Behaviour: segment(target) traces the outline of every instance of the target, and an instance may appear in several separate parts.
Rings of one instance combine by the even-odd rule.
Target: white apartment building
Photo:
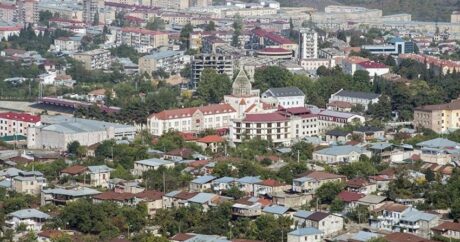
[[[366,111],[368,108],[369,104],[375,104],[379,102],[379,97],[380,99],[381,94],[370,93],[366,92],[351,91],[340,89],[339,91],[331,95],[330,100],[329,98],[329,103],[336,101],[349,103],[353,105],[362,105]]]
[[[262,93],[261,98],[263,102],[268,103],[275,107],[280,106],[284,108],[305,107],[305,95],[299,88],[295,87],[284,87],[282,88],[271,88],[266,91]]]
[[[23,113],[6,112],[4,113],[0,113],[0,136],[4,136],[19,135],[27,136],[28,128],[37,126],[41,125],[41,120],[40,116]]]
[[[60,37],[54,40],[54,48],[57,52],[58,51],[74,52],[78,51],[81,45],[81,38],[79,37]]]
[[[150,115],[147,120],[148,129],[152,135],[159,136],[171,130],[182,132],[199,132],[208,129],[226,129],[230,127],[232,119],[237,117],[237,113],[235,109],[228,104],[214,104],[206,106],[189,108],[166,110]]]
[[[154,49],[158,48],[162,46],[167,46],[169,43],[168,33],[157,31],[153,31],[145,29],[128,27],[125,27],[120,29],[114,29],[116,32],[116,44],[120,45],[123,44],[130,46],[134,48],[141,53],[146,53]]]
[[[300,31],[299,42],[300,40],[299,46],[300,60],[305,59],[317,59],[318,57],[318,37],[317,33],[313,30],[309,28],[301,28]]]
[[[337,127],[343,127],[347,124],[359,123],[363,124],[365,121],[365,117],[362,116],[357,114],[351,113],[334,111],[330,110],[324,110],[318,113],[318,132],[319,134],[323,134],[329,130],[333,129]]]
[[[327,68],[332,68],[336,66],[336,60],[334,59],[304,59],[299,61],[299,65],[302,66],[303,69],[309,71],[316,70],[320,67],[323,66]]]
[[[230,139],[235,143],[240,143],[246,139],[259,138],[265,140],[270,140],[274,144],[290,145],[291,141],[291,129],[289,121],[289,118],[278,113],[262,113],[258,114],[248,114],[242,119],[236,119],[234,120],[230,130]]]

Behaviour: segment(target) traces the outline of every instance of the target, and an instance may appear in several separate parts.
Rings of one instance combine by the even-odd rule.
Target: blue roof
[[[315,212],[310,211],[301,210],[297,211],[294,215],[294,217],[304,218],[305,219],[307,218]]]
[[[205,184],[210,182],[216,178],[217,177],[215,177],[211,175],[205,175],[207,176],[202,176],[198,177],[191,181],[191,183],[201,184]]]
[[[12,217],[16,217],[20,219],[36,218],[41,219],[47,219],[51,217],[47,214],[40,211],[36,209],[22,209],[8,214],[8,216]]]
[[[185,242],[232,242],[229,240],[226,239],[228,238],[221,236],[217,235],[213,235],[195,234],[191,234],[195,236],[191,238],[184,241]]]
[[[18,176],[20,171],[21,172],[23,171],[16,168],[12,167],[13,168],[9,168],[2,170],[0,170],[0,176],[11,177]]]
[[[240,183],[253,184],[258,183],[262,181],[259,177],[250,176],[246,176],[246,177],[241,178],[236,181]]]
[[[167,51],[164,51],[153,53],[150,55],[143,56],[145,57],[143,58],[153,59],[157,60],[170,57],[181,54],[181,52],[177,51],[169,50],[165,50]]]
[[[168,165],[174,163],[173,161],[166,160],[162,159],[152,158],[150,159],[148,159],[137,161],[134,163],[142,164],[144,165],[157,167],[158,166]]]
[[[363,231],[359,231],[359,232],[355,234],[352,238],[353,240],[360,241],[364,242],[373,239],[371,238],[381,237],[381,235],[371,232]]]
[[[273,206],[268,206],[263,209],[263,212],[268,213],[274,214],[281,215],[285,214],[289,209],[290,208],[282,206],[276,205],[271,205]]]
[[[315,153],[325,155],[337,156],[340,155],[347,155],[353,152],[362,153],[366,152],[368,151],[364,148],[356,146],[346,145],[342,145],[344,146],[335,146],[331,147],[316,151]]]
[[[394,37],[390,39],[389,43],[393,43],[392,44],[400,42],[405,42],[402,38],[398,37]]]
[[[219,178],[213,181],[213,183],[217,184],[224,183],[230,183],[235,181],[236,179],[232,177],[223,177]]]
[[[210,193],[200,193],[195,196],[187,200],[190,201],[188,202],[203,204],[209,201],[216,196],[216,194]]]
[[[92,173],[102,173],[109,172],[113,171],[113,169],[105,165],[100,165],[98,166],[88,166],[89,171]]]
[[[385,142],[381,143],[375,143],[371,144],[369,148],[375,150],[383,150],[389,148],[393,146],[393,144]]]
[[[290,232],[289,235],[300,236],[305,236],[312,235],[323,234],[323,232],[313,227],[308,227],[304,228],[300,228]]]
[[[3,179],[5,180],[0,181],[0,187],[3,188],[11,188],[12,186],[12,184],[11,180],[7,179]]]
[[[314,178],[308,177],[302,177],[298,178],[292,180],[294,181],[303,182],[310,181],[314,181]]]
[[[460,145],[460,144],[450,140],[443,138],[435,138],[435,139],[424,141],[416,144],[416,146],[422,147],[435,148],[442,148],[455,147]]]
[[[165,194],[166,197],[173,197],[181,192],[182,191],[177,190],[176,191],[172,191],[168,193]]]

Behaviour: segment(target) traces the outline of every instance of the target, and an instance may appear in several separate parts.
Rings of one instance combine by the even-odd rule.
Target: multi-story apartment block
[[[233,142],[237,143],[241,143],[246,139],[259,138],[264,140],[268,140],[274,144],[290,145],[291,141],[291,129],[289,121],[289,118],[279,113],[262,113],[258,114],[248,114],[243,118],[234,120],[230,130],[230,137]]]
[[[95,22],[94,21],[96,14],[99,14],[99,8],[102,8],[104,5],[104,1],[100,0],[83,0],[83,20],[87,25],[91,25]]]
[[[5,112],[7,113],[0,113],[0,136],[4,136],[19,135],[27,136],[28,128],[38,126],[41,124],[41,120],[40,116],[23,113]]]
[[[130,46],[136,49],[138,52],[145,53],[162,46],[167,46],[169,41],[168,34],[164,32],[154,31],[138,28],[127,27],[125,28],[121,28],[116,31],[116,43],[120,45],[123,44]]]
[[[308,28],[304,28],[300,30],[299,42],[299,48],[300,57],[299,55],[300,60],[305,59],[317,59],[318,57],[318,37],[317,32],[312,29]]]
[[[448,103],[442,104],[421,106],[416,108],[414,112],[414,122],[415,127],[420,128],[425,128],[430,129],[438,133],[442,133],[447,132],[451,130],[455,130],[460,128],[460,99],[456,99]]]
[[[93,50],[74,54],[74,59],[83,63],[84,68],[88,70],[105,69],[109,68],[111,64],[111,55],[109,50],[99,49],[97,49]]]
[[[190,1],[188,0],[153,0],[150,2],[150,6],[153,7],[157,7],[171,9],[186,9],[190,7]]]
[[[16,6],[12,4],[0,3],[0,19],[3,21],[7,22],[11,22],[15,21],[16,15]]]
[[[186,64],[190,63],[190,56],[184,56],[184,53],[182,51],[178,51],[166,50],[168,51],[163,51],[151,54],[151,55],[142,56],[139,60],[139,73],[146,73],[151,74],[159,69],[163,69],[165,71],[169,73],[173,72],[178,73],[184,68]]]
[[[81,43],[81,38],[79,37],[59,37],[54,40],[54,45],[56,50],[59,51],[63,51],[74,52],[79,50]]]
[[[275,47],[279,47],[284,49],[291,50],[294,56],[298,56],[297,55],[299,49],[298,44],[289,39],[275,33],[271,32],[259,28],[255,28],[257,29],[252,30],[250,39],[249,44],[249,48],[254,49],[259,49],[271,46]]]
[[[235,118],[237,114],[236,110],[230,104],[214,104],[206,106],[189,108],[167,110],[150,115],[147,120],[147,123],[150,133],[156,136],[160,136],[170,130],[175,130],[181,132],[199,132],[208,129],[226,129],[230,127],[231,123],[231,119]]]
[[[370,93],[364,92],[351,91],[340,89],[339,91],[331,95],[330,100],[329,98],[329,103],[336,102],[343,102],[348,103],[352,105],[361,105],[366,111],[368,108],[369,104],[375,104],[379,102],[379,97],[380,99],[381,94]]]
[[[39,19],[38,2],[37,0],[24,0],[23,7],[24,17],[23,22],[26,24],[33,24],[38,23]]]
[[[201,54],[193,57],[191,62],[192,66],[192,84],[191,82],[192,87],[196,88],[200,79],[202,71],[207,68],[215,70],[218,74],[226,74],[231,78],[233,75],[234,67],[234,63],[232,55],[214,54]]]

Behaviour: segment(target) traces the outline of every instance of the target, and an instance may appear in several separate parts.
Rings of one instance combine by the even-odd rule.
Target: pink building
[[[29,127],[37,126],[41,124],[41,120],[39,115],[33,115],[25,113],[3,112],[5,113],[0,113],[0,136],[21,135],[27,136],[27,131]]]

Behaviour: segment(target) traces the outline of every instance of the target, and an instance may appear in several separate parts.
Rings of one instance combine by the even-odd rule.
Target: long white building
[[[62,116],[45,116],[42,120],[42,125],[28,128],[27,145],[29,149],[47,149],[66,150],[68,144],[74,141],[78,141],[82,146],[88,146],[107,140],[113,139],[120,140],[124,139],[133,140],[136,133],[136,128],[133,126],[107,122]]]

